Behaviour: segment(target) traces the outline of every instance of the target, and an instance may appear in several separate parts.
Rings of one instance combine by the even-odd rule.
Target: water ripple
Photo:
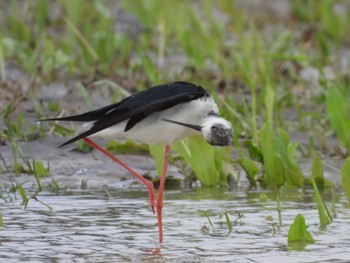
[[[126,262],[278,262],[319,262],[323,261],[348,262],[350,255],[348,248],[350,241],[350,210],[344,207],[345,200],[340,200],[336,205],[337,216],[325,231],[320,229],[317,208],[310,193],[299,196],[293,201],[281,200],[283,225],[279,227],[275,201],[259,202],[258,193],[252,194],[244,191],[232,192],[212,192],[198,189],[191,191],[179,191],[167,192],[164,204],[164,244],[160,246],[157,242],[158,238],[156,216],[151,213],[148,206],[147,192],[138,190],[112,192],[113,199],[109,200],[104,191],[62,191],[58,193],[42,193],[38,198],[52,207],[52,212],[38,202],[30,201],[27,212],[17,203],[3,204],[1,208],[3,215],[4,225],[0,231],[0,240],[1,258],[7,262]],[[287,235],[289,227],[298,213],[303,214],[311,232],[316,240],[315,244],[307,246],[305,250],[296,252],[288,249],[287,242]],[[227,236],[228,231],[223,214],[226,210],[229,214],[231,221],[234,221],[232,233]],[[203,211],[210,217],[215,229],[212,229]],[[272,216],[273,220],[266,220],[267,216]],[[243,214],[239,219],[238,213]]]

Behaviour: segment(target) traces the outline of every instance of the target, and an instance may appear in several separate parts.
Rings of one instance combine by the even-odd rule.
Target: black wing
[[[174,83],[155,86],[146,90],[136,93],[117,103],[92,111],[78,115],[59,118],[54,118],[42,120],[43,121],[55,120],[68,121],[80,121],[82,122],[95,121],[90,129],[78,135],[60,146],[61,147],[91,135],[125,120],[129,119],[124,131],[128,131],[135,125],[154,112],[168,109],[178,104],[191,101],[205,96],[209,96],[207,92],[200,86],[185,82],[174,82]]]

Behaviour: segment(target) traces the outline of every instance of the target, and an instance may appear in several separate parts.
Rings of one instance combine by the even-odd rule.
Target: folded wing
[[[128,131],[145,118],[156,111],[163,111],[181,103],[187,102],[209,95],[201,86],[185,82],[173,82],[175,83],[159,85],[135,94],[115,104],[109,105],[105,107],[82,114],[60,118],[53,118],[42,120],[43,121],[58,120],[63,121],[94,122],[89,130],[85,131],[61,145],[58,147],[62,147],[112,126],[128,119],[128,121],[124,131]]]

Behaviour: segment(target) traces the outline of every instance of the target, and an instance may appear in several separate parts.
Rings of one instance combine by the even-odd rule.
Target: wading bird
[[[119,164],[141,181],[147,187],[152,211],[157,212],[159,235],[159,242],[163,242],[162,219],[163,195],[166,173],[167,175],[168,157],[171,143],[189,136],[201,134],[209,144],[219,146],[227,146],[232,142],[233,130],[231,123],[219,115],[218,107],[207,91],[200,86],[185,82],[176,82],[168,84],[158,85],[130,96],[119,102],[102,108],[78,115],[59,118],[44,119],[40,121],[68,121],[85,122],[82,130],[78,131],[78,135],[58,147],[62,147],[81,139]],[[155,205],[153,183],[144,178],[116,157],[91,140],[93,136],[122,139],[129,139],[148,144],[165,144],[164,160],[156,204]]]

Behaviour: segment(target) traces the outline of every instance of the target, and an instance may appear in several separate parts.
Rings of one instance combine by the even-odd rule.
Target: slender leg
[[[163,236],[162,217],[163,197],[165,182],[167,172],[168,162],[168,158],[170,150],[170,145],[166,145],[165,148],[164,160],[162,172],[161,176],[160,181],[157,199],[156,205],[157,211],[158,224],[159,234],[159,242],[162,243],[163,241]]]
[[[155,212],[154,207],[154,190],[153,183],[143,177],[116,157],[94,142],[88,138],[83,138],[84,142],[101,152],[116,162],[132,174],[137,178],[146,186],[148,190],[151,207],[153,213]]]

